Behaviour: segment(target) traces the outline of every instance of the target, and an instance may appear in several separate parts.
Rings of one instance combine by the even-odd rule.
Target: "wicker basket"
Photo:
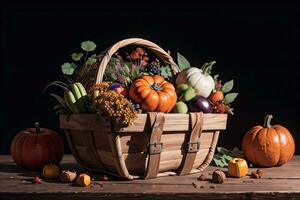
[[[75,114],[68,116],[60,115],[60,127],[64,130],[71,150],[78,163],[92,171],[97,171],[118,176],[125,179],[146,178],[153,178],[168,175],[183,175],[198,172],[203,170],[208,166],[212,159],[218,139],[220,130],[226,129],[227,114],[206,114],[200,113],[178,114],[173,114],[150,112],[145,114],[139,114],[133,125],[123,127],[119,121],[92,114]],[[147,40],[136,38],[132,38],[118,42],[100,55],[98,65],[87,68],[83,68],[77,79],[83,82],[87,88],[95,83],[101,82],[106,67],[112,55],[120,48],[130,44],[142,46],[153,51],[158,56],[166,63],[171,65],[174,74],[180,71],[178,67],[167,53],[157,45]]]

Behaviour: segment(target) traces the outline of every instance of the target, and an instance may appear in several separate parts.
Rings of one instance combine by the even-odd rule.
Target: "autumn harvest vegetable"
[[[40,170],[46,165],[51,163],[56,164],[60,163],[62,159],[64,151],[64,145],[62,140],[60,136],[55,132],[49,129],[44,128],[40,128],[39,124],[35,122],[35,128],[28,128],[18,133],[14,138],[11,143],[10,150],[13,158],[17,165],[32,170]]]
[[[87,174],[83,173],[79,175],[76,179],[76,181],[77,185],[85,187],[90,185],[91,183],[91,177]]]
[[[263,126],[258,125],[251,128],[244,136],[242,142],[242,148],[246,157],[249,162],[263,167],[269,167],[278,166],[286,163],[293,157],[295,150],[295,145],[293,137],[288,129],[280,125],[271,125],[272,115],[266,115]]]
[[[51,163],[49,164],[48,164],[44,166],[42,171],[43,175],[44,178],[49,179],[53,179],[58,177],[60,173],[60,171],[59,166]]]
[[[176,80],[176,84],[179,85],[183,83],[189,84],[190,85],[195,89],[195,93],[200,96],[202,96],[206,98],[210,95],[212,91],[215,87],[215,83],[213,78],[208,74],[208,70],[211,70],[212,65],[216,63],[215,62],[215,61],[208,63],[207,63],[203,65],[202,69],[197,68],[193,67],[186,69],[179,74]]]
[[[131,99],[140,104],[143,110],[148,111],[166,112],[170,112],[176,103],[177,97],[174,86],[170,83],[164,80],[164,78],[158,75],[152,76],[143,76],[136,80],[131,86],[129,91],[129,95]]]
[[[248,174],[248,166],[246,160],[245,160],[241,158],[235,158],[231,160],[230,160],[228,164],[228,172],[229,176],[233,177],[237,177],[237,178],[245,176]]]
[[[198,96],[194,98],[189,102],[189,110],[192,112],[199,112],[208,113],[212,112],[212,108],[211,105],[207,99],[202,96]]]

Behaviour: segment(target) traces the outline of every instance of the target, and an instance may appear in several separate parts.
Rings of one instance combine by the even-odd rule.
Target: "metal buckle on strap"
[[[190,142],[186,143],[188,144],[187,148],[187,152],[190,153],[195,153],[199,151],[200,147],[200,141],[196,141],[198,142]],[[195,150],[195,146],[193,145],[197,145],[196,148]]]
[[[156,154],[160,154],[162,151],[163,147],[163,143],[161,142],[152,142],[154,143],[149,143],[148,146],[148,151],[150,155]]]

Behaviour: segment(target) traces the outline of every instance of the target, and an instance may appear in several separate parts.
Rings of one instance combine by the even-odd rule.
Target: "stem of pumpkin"
[[[206,75],[207,75],[209,70],[211,70],[212,66],[217,62],[215,61],[214,61],[204,64],[203,70],[203,74]]]
[[[37,146],[38,142],[38,138],[40,131],[40,126],[38,122],[34,122],[36,123],[34,124],[36,129],[35,140],[35,146]]]
[[[151,86],[152,89],[156,91],[160,91],[163,89],[159,87],[157,83],[153,83]]]
[[[266,116],[264,120],[264,125],[262,125],[266,128],[271,128],[272,127],[271,123],[271,119],[274,117],[270,114]]]
[[[40,134],[40,126],[38,122],[35,122],[35,125],[34,123],[36,130],[37,135],[39,132]]]

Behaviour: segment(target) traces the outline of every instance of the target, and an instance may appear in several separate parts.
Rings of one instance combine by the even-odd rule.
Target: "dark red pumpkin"
[[[36,128],[30,128],[23,130],[16,135],[12,141],[10,148],[11,154],[16,164],[22,167],[32,170],[38,170],[43,169],[44,165],[52,163],[53,164],[58,164],[62,159],[64,152],[64,147],[63,142],[60,136],[55,132],[49,129],[44,128],[40,128],[38,123],[35,123]]]

